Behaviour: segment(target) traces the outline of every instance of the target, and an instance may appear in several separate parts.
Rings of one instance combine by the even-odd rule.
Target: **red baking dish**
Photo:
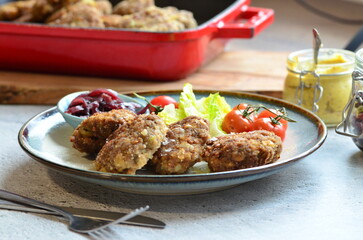
[[[151,32],[114,29],[76,28],[57,27],[38,24],[21,24],[5,22],[0,22],[0,68],[6,70],[29,71],[52,73],[125,78],[134,78],[164,81],[169,81],[183,78],[197,70],[200,66],[209,61],[223,51],[226,41],[231,38],[252,38],[273,22],[274,14],[272,9],[257,8],[249,6],[250,0],[216,1],[204,1],[204,7],[198,5],[201,1],[171,1],[156,1],[156,6],[169,5],[192,11],[199,24],[197,28],[178,32]],[[219,6],[211,6],[212,2],[224,2],[216,4]],[[202,18],[207,18],[212,14],[216,14],[206,21]],[[210,13],[205,13],[209,9],[213,9]]]

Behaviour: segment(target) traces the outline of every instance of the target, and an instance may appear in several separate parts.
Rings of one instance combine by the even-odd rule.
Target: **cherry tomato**
[[[276,118],[278,116],[284,115],[283,113],[275,109],[267,109],[269,110],[264,110],[262,111],[258,114],[257,118],[271,118],[269,117]],[[282,118],[277,119],[286,130],[288,126],[288,121]]]
[[[178,108],[178,102],[173,98],[169,96],[161,95],[162,96],[158,96],[152,99],[150,102],[152,105],[159,106],[163,108],[167,105],[172,104],[177,108]],[[155,112],[155,108],[150,106],[150,111]]]
[[[254,119],[253,115],[252,118],[248,119],[247,117],[243,116],[243,110],[233,110],[233,109],[228,113],[226,115],[222,123],[222,130],[228,133],[236,132],[234,133],[250,131],[254,130]]]
[[[233,106],[233,110],[239,110],[237,109],[242,110],[243,110],[247,108],[249,105],[245,103],[241,103],[239,104],[234,107]]]
[[[286,132],[286,128],[281,124],[274,124],[271,120],[270,118],[259,118],[254,121],[254,126],[255,130],[265,130],[273,132],[278,136],[280,137],[282,141],[285,139]]]
[[[248,115],[252,120],[256,118],[257,116],[257,114],[255,108],[250,105],[246,103],[241,103],[237,105],[231,110],[239,110],[243,112],[245,109],[247,112],[247,113],[245,112],[246,115],[248,112]]]

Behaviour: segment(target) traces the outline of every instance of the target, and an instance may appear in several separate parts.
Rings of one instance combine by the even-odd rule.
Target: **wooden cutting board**
[[[113,89],[119,92],[134,92],[160,90],[175,89],[181,89],[185,82],[191,83],[194,89],[202,89],[220,91],[225,90],[253,92],[281,98],[286,70],[286,58],[289,53],[281,52],[266,52],[245,50],[243,51],[235,51],[225,52],[216,58],[215,60],[204,66],[195,73],[184,79],[168,82],[160,82],[136,80],[85,77],[75,76],[54,75],[34,73],[0,71],[0,103],[5,104],[55,104],[60,98],[69,93],[77,91],[90,90],[97,88],[108,88]]]

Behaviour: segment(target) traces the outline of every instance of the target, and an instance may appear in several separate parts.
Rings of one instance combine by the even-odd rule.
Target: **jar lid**
[[[355,62],[355,56],[354,52],[346,50],[341,49],[327,48],[322,48],[319,52],[318,59],[318,63],[316,67],[316,72],[321,76],[334,76],[338,75],[351,74],[354,68]],[[313,49],[306,49],[304,50],[296,51],[289,54],[287,61],[287,68],[291,71],[299,74],[303,71],[314,71],[313,53]],[[362,53],[362,60],[363,58],[363,51]],[[363,67],[363,61],[362,64]]]

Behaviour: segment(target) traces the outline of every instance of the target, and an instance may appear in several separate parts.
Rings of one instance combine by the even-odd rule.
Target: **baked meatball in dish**
[[[22,17],[27,16],[31,13],[33,7],[36,2],[35,0],[29,0],[25,1],[21,1],[9,2],[5,4],[0,6],[0,21],[17,21],[22,18]]]
[[[73,144],[73,147],[81,152],[92,154],[98,153],[106,142],[107,138],[116,130],[122,125],[124,125],[133,120],[137,116],[134,112],[124,109],[117,109],[106,112],[102,112],[96,113],[91,116],[87,118],[74,130],[73,134],[70,139]]]
[[[46,23],[50,25],[68,26],[77,27],[97,27],[101,28],[105,27],[102,19],[104,12],[111,11],[111,9],[107,10],[105,6],[107,3],[103,6],[102,2],[99,4],[93,1],[82,1],[66,6],[55,12],[46,20]]]
[[[163,120],[158,116],[154,114],[148,115],[139,115],[127,124],[123,125],[112,134],[97,156],[95,162],[96,171],[130,174],[135,174],[136,171],[146,165],[160,146],[164,140],[167,131],[167,127]]]
[[[149,164],[154,168],[156,173],[163,174],[183,174],[192,166],[197,162],[200,161],[203,151],[203,147],[208,138],[210,138],[209,131],[209,124],[208,120],[195,116],[189,116],[178,122],[171,124],[167,133],[165,141],[162,142],[161,146],[155,154]]]
[[[23,21],[32,22],[43,22],[51,15],[60,9],[78,2],[83,0],[35,0],[35,4],[32,8],[29,18]]]
[[[146,8],[151,6],[155,6],[154,0],[122,0],[124,1],[120,1],[118,4],[117,3],[113,9],[113,13],[115,14],[122,15],[127,15],[135,13],[145,9]]]
[[[194,18],[192,13],[184,10],[179,10],[173,7],[169,7],[161,8],[153,6],[140,11],[133,14],[127,15],[119,16],[115,14],[102,17],[104,18],[105,26],[108,27],[130,29],[135,29],[147,31],[179,31],[184,30],[188,28],[192,28],[198,26]]]
[[[209,167],[212,172],[217,172],[242,169],[254,167],[272,163],[279,159],[282,149],[282,141],[278,136],[271,132],[263,130],[258,130],[254,131],[225,135],[209,139],[206,144],[203,156],[203,160],[207,162]]]
[[[112,12],[112,7],[113,9],[111,2],[110,2],[107,0],[96,0],[94,3],[95,8],[96,8],[100,11],[101,11],[102,14],[107,15],[111,14]]]
[[[23,0],[4,4],[0,6],[0,21],[28,22],[39,23],[43,23],[51,25],[67,27],[115,28],[132,29],[147,31],[156,31],[160,32],[171,31],[181,31],[190,28],[198,27],[191,11],[181,10],[171,6],[162,8],[155,6],[154,0],[126,0],[120,1],[114,8],[109,0]]]

